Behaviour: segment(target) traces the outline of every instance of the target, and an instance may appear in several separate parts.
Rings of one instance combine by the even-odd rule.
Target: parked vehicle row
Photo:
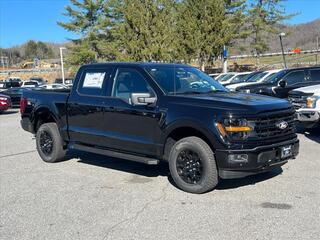
[[[266,78],[263,82],[257,82],[253,84],[237,87],[235,90],[248,93],[254,93],[277,97],[280,98],[287,98],[290,91],[298,88],[313,85],[320,84],[320,67],[308,67],[304,68],[299,68],[285,69],[278,72],[270,77]]]
[[[299,149],[299,141],[295,132],[294,109],[288,101],[267,96],[249,94],[229,91],[219,83],[197,69],[187,65],[177,64],[142,63],[110,63],[108,64],[95,64],[83,66],[79,69],[72,90],[59,90],[23,91],[20,108],[22,128],[36,135],[36,144],[39,155],[45,162],[55,162],[64,159],[67,149],[73,149],[107,155],[148,164],[158,164],[160,160],[169,162],[170,173],[177,186],[183,190],[194,193],[204,193],[216,187],[220,178],[238,178],[278,168],[297,156]]]

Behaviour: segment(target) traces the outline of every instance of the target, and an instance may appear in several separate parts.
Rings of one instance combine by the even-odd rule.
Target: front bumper
[[[218,165],[219,173],[220,178],[227,179],[240,178],[259,173],[270,171],[283,165],[290,159],[294,158],[298,155],[299,151],[299,140],[296,138],[291,140],[270,145],[262,146],[257,147],[252,149],[232,150],[216,150],[216,160]],[[244,162],[236,162],[228,160],[230,154],[248,154],[248,159]],[[281,158],[281,147],[291,146],[291,150],[292,154],[291,157]]]
[[[318,111],[314,109],[300,109],[296,111],[296,117],[299,122],[314,123],[316,123],[320,121],[320,114],[318,109]]]

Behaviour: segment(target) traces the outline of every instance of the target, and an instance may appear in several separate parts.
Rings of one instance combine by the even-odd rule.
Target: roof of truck
[[[96,63],[84,65],[86,67],[101,66],[99,67],[105,66],[109,66],[107,65],[114,66],[131,66],[150,67],[154,66],[171,67],[192,67],[192,66],[184,64],[176,63],[166,63],[148,62],[109,62],[105,63]]]

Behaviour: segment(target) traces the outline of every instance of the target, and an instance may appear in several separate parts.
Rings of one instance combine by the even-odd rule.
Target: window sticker
[[[85,78],[83,83],[83,87],[92,88],[102,88],[103,81],[105,76],[105,72],[101,73],[86,73]]]

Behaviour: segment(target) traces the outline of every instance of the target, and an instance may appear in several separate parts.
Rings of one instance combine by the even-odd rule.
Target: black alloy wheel
[[[40,136],[40,148],[42,152],[43,153],[48,156],[49,155],[52,153],[53,149],[53,140],[51,134],[46,131],[41,131]]]
[[[183,181],[189,184],[196,184],[200,182],[202,178],[203,168],[203,166],[200,158],[198,153],[191,150],[182,150],[179,154],[177,160],[176,166],[178,174]]]

